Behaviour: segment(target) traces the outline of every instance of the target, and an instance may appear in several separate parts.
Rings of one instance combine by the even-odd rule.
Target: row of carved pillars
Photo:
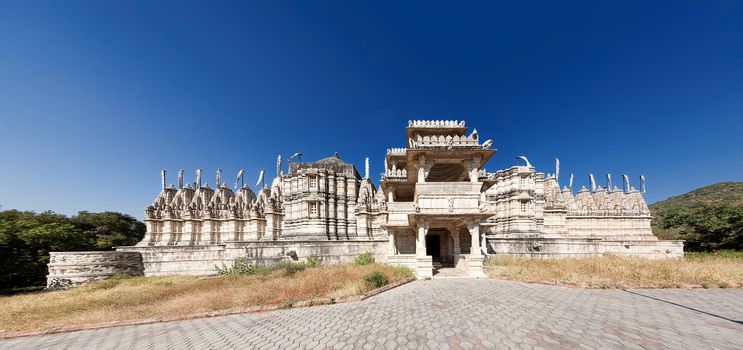
[[[426,256],[426,251],[425,238],[430,228],[430,224],[426,222],[420,222],[417,224],[416,247],[416,256],[420,258]],[[466,224],[471,237],[470,254],[478,254],[475,252],[481,252],[480,229],[479,221],[473,221]],[[453,240],[453,254],[461,254],[458,228],[454,225],[447,228]],[[394,228],[389,231],[389,247],[388,251],[390,255],[395,255],[397,252],[395,239],[396,233]]]

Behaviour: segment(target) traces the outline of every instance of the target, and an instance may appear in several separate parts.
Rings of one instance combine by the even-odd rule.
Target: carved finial
[[[597,188],[594,176],[593,174],[589,174],[590,191],[593,192],[595,192]]]
[[[166,176],[167,172],[166,170],[162,170],[161,173],[161,184],[162,190],[165,190],[166,188]]]
[[[559,158],[555,158],[555,179],[558,180],[559,180],[559,175],[560,165]]]
[[[643,194],[646,193],[645,180],[644,174],[639,176],[640,180],[640,189]]]
[[[608,173],[606,175],[606,185],[607,191],[609,191],[613,188],[612,184],[612,180],[611,175],[612,174]]]
[[[280,176],[281,175],[280,170],[281,162],[282,158],[281,155],[278,155],[277,159],[276,168],[276,176]]]
[[[221,185],[222,184],[221,179],[221,173],[222,173],[221,169],[218,169],[216,173],[216,179],[215,184],[216,182],[216,187],[214,188],[219,188]]]
[[[528,167],[533,167],[530,163],[526,156],[518,156],[514,158],[522,160],[526,163],[527,168]]]
[[[369,159],[367,156],[365,159],[365,174],[364,178],[367,179],[369,179]]]
[[[334,152],[333,156],[336,158],[340,159],[339,153],[338,152]]]
[[[573,180],[574,176],[571,172],[569,180],[569,186],[568,186],[570,189],[572,193],[573,184]]]
[[[255,187],[257,188],[261,188],[263,187],[259,187],[261,183],[264,179],[264,170],[261,170],[259,174],[258,181],[256,183]],[[279,157],[280,159],[280,156]]]
[[[241,188],[244,187],[244,171],[242,168],[238,173],[236,179],[236,181],[234,187],[236,190],[238,187],[238,183],[239,183]]]
[[[184,184],[183,185],[184,177],[184,171],[182,168],[178,173],[178,189],[182,189]]]
[[[202,185],[201,181],[202,171],[201,169],[197,169],[195,173],[196,181],[196,188],[199,189],[200,189]]]
[[[286,160],[289,162],[294,158],[298,158],[298,161],[302,162],[301,161],[301,157],[303,154],[299,152],[297,152],[295,153]]]
[[[630,190],[629,178],[627,174],[623,174],[622,176],[623,180],[623,188],[624,192],[629,192]]]
[[[492,146],[493,142],[491,139],[487,139],[482,145],[482,149],[488,149]]]

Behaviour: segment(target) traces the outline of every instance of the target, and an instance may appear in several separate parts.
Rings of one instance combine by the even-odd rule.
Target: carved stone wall
[[[134,252],[110,251],[90,251],[86,252],[51,252],[48,266],[47,289],[62,289],[92,281],[107,279],[116,274],[143,275],[144,271],[141,254]]]

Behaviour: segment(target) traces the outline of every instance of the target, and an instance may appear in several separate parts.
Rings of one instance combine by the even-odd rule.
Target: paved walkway
[[[223,349],[227,348],[244,349],[338,348],[349,349],[391,348],[430,349],[508,348],[581,349],[614,348],[685,349],[743,349],[743,290],[642,290],[634,291],[586,290],[554,286],[534,285],[486,279],[442,279],[414,282],[360,302],[166,323],[105,329],[0,341],[1,349]]]

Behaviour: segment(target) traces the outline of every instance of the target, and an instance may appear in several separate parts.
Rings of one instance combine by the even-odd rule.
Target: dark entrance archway
[[[434,262],[441,262],[441,244],[440,235],[426,235],[426,255],[431,256]]]

